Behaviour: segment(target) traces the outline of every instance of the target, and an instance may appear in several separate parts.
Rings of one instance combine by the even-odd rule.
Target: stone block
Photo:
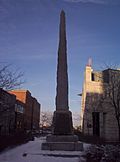
[[[55,135],[49,135],[46,137],[46,141],[49,142],[77,142],[78,140],[78,136],[74,135],[59,135],[61,136]]]
[[[83,143],[79,142],[75,142],[75,151],[83,151]]]
[[[83,151],[83,143],[79,142],[46,142],[41,144],[43,145],[41,146],[42,148],[40,149],[45,150],[49,150],[54,151],[55,150],[70,151]]]
[[[71,135],[73,132],[72,119],[72,115],[70,111],[56,111],[54,112],[53,121],[53,133],[56,135]]]

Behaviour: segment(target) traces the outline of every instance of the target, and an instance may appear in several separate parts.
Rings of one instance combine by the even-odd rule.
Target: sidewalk
[[[5,150],[5,151],[0,154],[0,162],[82,162],[85,160],[82,160],[81,155],[85,152],[69,151],[45,151],[41,150],[41,143],[46,139],[42,137],[40,138],[35,138],[35,140],[33,141],[31,141],[25,144],[23,144],[12,149]],[[85,149],[90,145],[84,144]]]

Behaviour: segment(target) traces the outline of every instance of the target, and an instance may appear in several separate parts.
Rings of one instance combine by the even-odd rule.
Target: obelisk
[[[59,39],[58,56],[57,73],[57,80],[56,97],[56,110],[65,110],[65,111],[69,109],[68,104],[68,80],[67,63],[67,51],[66,34],[66,28],[65,19],[65,15],[64,11],[61,11],[60,20],[60,24]]]
[[[72,118],[71,112],[69,111],[68,100],[68,78],[67,61],[67,49],[66,32],[65,14],[65,13],[62,9],[60,16],[60,20],[59,35],[59,39],[58,56],[57,73],[57,80],[56,97],[56,111],[54,112],[53,125],[53,134],[58,135],[66,135],[71,134],[73,133]]]
[[[66,32],[65,13],[62,9],[60,16],[60,20],[59,37],[58,57],[57,70],[57,79],[56,96],[55,101],[56,107],[56,111],[54,112],[53,119],[52,128],[53,126],[52,135],[48,135],[46,138],[46,142],[42,143],[42,150],[55,150],[74,151],[78,151],[83,150],[83,145],[78,141],[78,137],[77,136],[73,134],[72,114],[69,110],[68,93],[68,77],[67,58],[67,49]]]

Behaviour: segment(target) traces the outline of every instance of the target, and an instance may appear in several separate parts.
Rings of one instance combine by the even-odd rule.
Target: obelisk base
[[[49,142],[78,142],[78,136],[76,135],[49,135],[46,137],[46,141]]]
[[[53,130],[52,135],[48,135],[46,138],[46,142],[42,143],[42,150],[51,150],[51,151],[55,150],[72,151],[82,151],[83,149],[83,145],[82,143],[78,141],[78,136],[74,135],[73,134],[72,119],[72,115],[70,111],[56,111],[54,112],[53,123]]]
[[[63,110],[59,110],[58,112],[58,110],[54,112],[53,119],[53,127],[52,134],[57,135],[71,135],[73,134],[73,130],[72,117],[72,113],[69,111]]]
[[[40,149],[45,150],[56,151],[54,150],[58,151],[60,150],[63,151],[83,151],[83,143],[79,142],[44,142],[46,143],[42,143],[42,148]]]

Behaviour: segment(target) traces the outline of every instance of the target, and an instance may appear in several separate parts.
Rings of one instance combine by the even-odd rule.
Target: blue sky
[[[89,57],[92,57],[93,63],[93,68],[97,70],[101,69],[104,64],[113,64],[120,65],[120,17],[120,4],[119,0],[0,0],[0,56],[1,62],[9,63],[13,64],[15,68],[19,68],[25,73],[24,77],[26,81],[22,88],[27,89],[38,99],[42,106],[42,110],[55,110],[56,81],[57,54],[58,48],[59,24],[59,15],[62,8],[66,14],[67,38],[68,67],[69,75],[69,107],[72,112],[80,112],[80,98],[77,94],[81,93],[84,73],[84,69],[87,63]]]

